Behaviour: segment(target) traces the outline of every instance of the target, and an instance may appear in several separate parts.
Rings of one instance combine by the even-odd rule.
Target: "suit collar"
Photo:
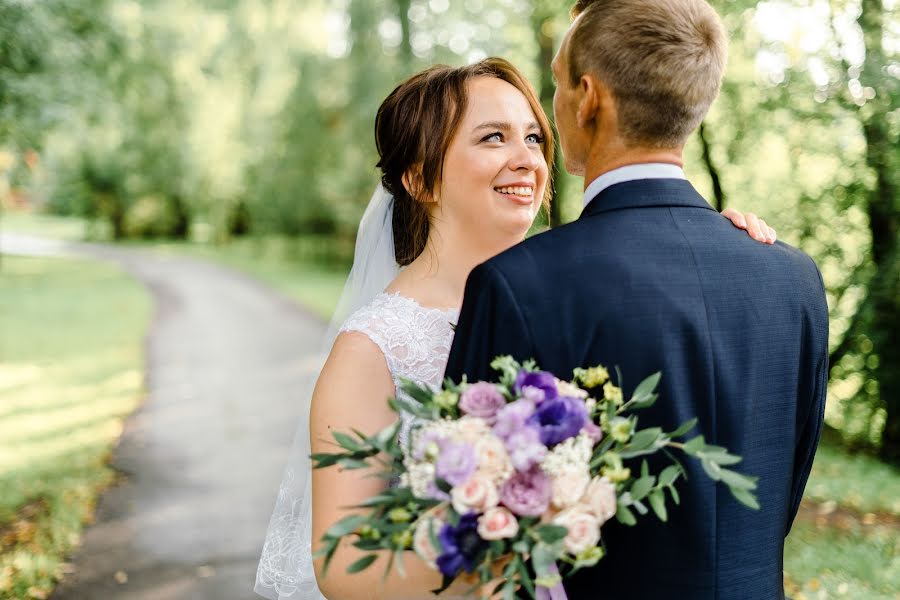
[[[709,204],[693,187],[687,180],[675,179],[643,179],[623,182],[607,187],[594,197],[584,209],[579,218],[583,218],[611,211],[626,209],[671,206],[713,209]]]

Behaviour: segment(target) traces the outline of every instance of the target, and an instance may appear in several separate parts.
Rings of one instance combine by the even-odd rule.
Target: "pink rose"
[[[563,543],[567,551],[576,555],[597,545],[600,539],[600,528],[597,518],[582,507],[573,507],[560,512],[553,520],[554,524],[566,527],[568,531]]]
[[[578,503],[581,499],[591,479],[587,470],[573,469],[568,469],[556,475],[553,476],[552,499],[553,505],[558,508],[567,508],[573,506]]]
[[[478,533],[481,538],[485,540],[497,540],[505,538],[512,538],[518,533],[519,529],[518,523],[516,517],[508,510],[502,507],[495,507],[487,510],[478,520]]]
[[[471,512],[481,513],[499,504],[499,495],[496,487],[489,477],[481,473],[476,473],[463,484],[455,486],[451,491],[451,500],[454,510],[461,515]]]
[[[487,434],[475,442],[475,449],[478,461],[478,470],[492,479],[496,484],[501,485],[512,475],[513,469],[510,457],[502,440],[492,434]]]
[[[431,531],[433,531],[436,540],[443,525],[439,519],[427,517],[420,520],[414,533],[413,542],[413,548],[417,555],[421,557],[423,561],[433,569],[437,569],[436,560],[441,552],[441,548],[436,548],[432,542],[431,537]]]
[[[595,477],[588,485],[584,495],[584,502],[598,520],[601,525],[613,517],[617,511],[617,500],[615,486],[605,477]]]
[[[483,382],[478,382],[467,387],[460,397],[459,406],[464,413],[472,416],[481,418],[491,425],[495,422],[497,412],[506,404],[506,400],[494,384]]]

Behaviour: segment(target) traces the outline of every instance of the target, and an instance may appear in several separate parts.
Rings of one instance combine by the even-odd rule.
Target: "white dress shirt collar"
[[[646,163],[623,166],[605,173],[593,180],[584,191],[584,207],[601,192],[612,185],[628,181],[644,179],[686,179],[683,169],[677,165],[665,163]]]

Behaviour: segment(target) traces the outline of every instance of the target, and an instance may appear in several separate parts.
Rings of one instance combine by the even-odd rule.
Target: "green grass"
[[[846,530],[835,527],[820,528],[809,522],[799,522],[794,525],[785,547],[786,591],[794,600],[841,597],[856,600],[896,600],[900,595],[900,539],[897,531],[885,526],[854,526]]]
[[[833,501],[839,505],[861,513],[876,512],[900,515],[900,470],[890,466],[871,456],[860,454],[851,455],[835,445],[823,442],[819,447],[805,493],[805,498],[817,502]]]
[[[123,418],[136,408],[142,395],[143,339],[151,308],[148,296],[141,286],[110,265],[77,260],[4,256],[0,273],[0,505],[0,598],[43,597],[60,574],[65,556],[76,545],[83,523],[91,518],[97,493],[114,481],[114,472],[106,465],[110,449],[121,434]]]

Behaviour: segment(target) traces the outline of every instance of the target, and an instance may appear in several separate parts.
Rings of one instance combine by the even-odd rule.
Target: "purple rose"
[[[504,440],[510,435],[520,430],[525,426],[528,419],[532,417],[535,411],[535,403],[527,399],[520,399],[508,404],[499,410],[496,416],[496,421],[493,427],[493,432],[499,437]]]
[[[578,434],[587,421],[587,410],[582,400],[570,397],[558,397],[558,398],[541,403],[534,414],[529,418],[528,423],[538,428],[541,441],[549,447]]]
[[[435,466],[437,476],[443,479],[452,485],[460,485],[466,482],[475,470],[477,466],[477,457],[473,447],[464,443],[448,441],[443,444]]]
[[[526,425],[517,431],[509,435],[505,441],[505,446],[510,457],[511,463],[517,471],[527,471],[534,465],[539,463],[546,456],[547,449],[541,440],[536,428]]]
[[[518,374],[514,386],[515,391],[523,396],[532,400],[538,404],[545,400],[551,400],[557,398],[558,394],[555,376],[549,372],[541,371],[532,372],[521,370]]]
[[[448,577],[455,577],[463,568],[471,574],[480,561],[481,554],[486,550],[488,545],[479,535],[477,531],[478,523],[478,515],[470,512],[461,517],[456,527],[448,523],[443,526],[439,534],[439,540],[443,552],[437,558],[436,563],[442,574]]]
[[[531,516],[536,517],[542,515],[548,508],[552,494],[552,482],[550,477],[544,473],[540,467],[536,466],[525,472],[515,472],[511,478],[506,482],[501,491],[500,496],[501,503],[519,516]]]
[[[497,412],[506,405],[506,400],[493,383],[479,382],[470,386],[462,393],[459,403],[460,409],[466,414],[483,419],[490,425],[495,424]]]

